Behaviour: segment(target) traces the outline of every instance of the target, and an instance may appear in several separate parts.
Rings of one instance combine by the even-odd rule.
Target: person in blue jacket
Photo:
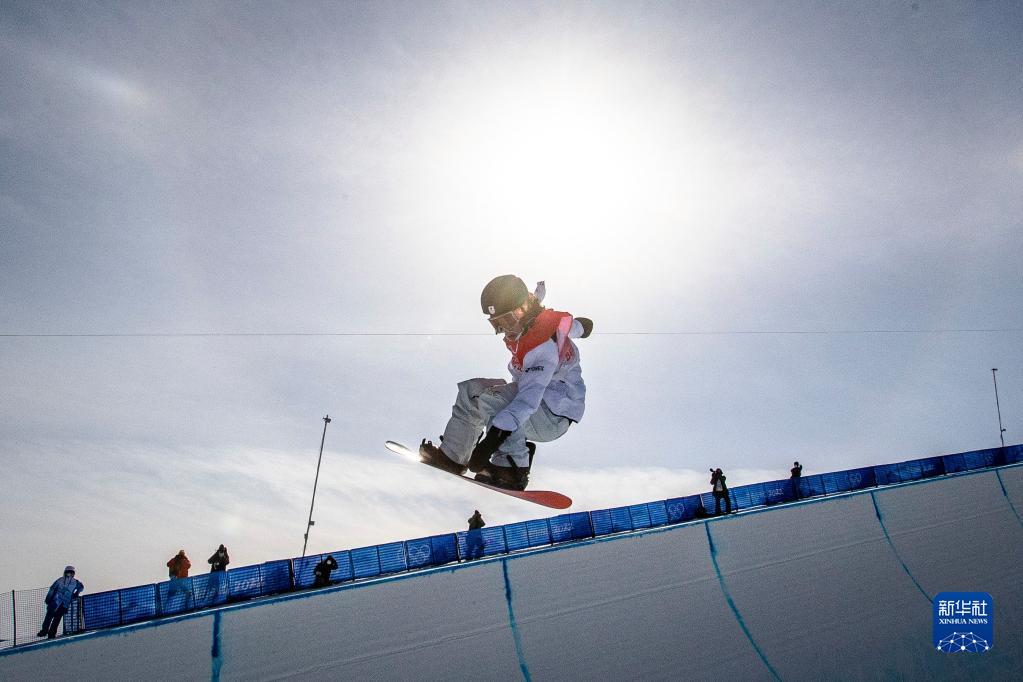
[[[75,567],[70,565],[65,568],[63,577],[59,578],[51,585],[44,600],[47,607],[46,613],[41,629],[37,635],[39,637],[55,638],[60,623],[74,601],[84,590],[84,585],[75,578]]]

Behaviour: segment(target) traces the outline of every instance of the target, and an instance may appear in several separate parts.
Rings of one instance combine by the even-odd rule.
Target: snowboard
[[[568,497],[555,491],[537,490],[526,490],[522,491],[510,490],[492,485],[430,465],[420,459],[418,452],[400,443],[388,440],[384,443],[388,450],[408,460],[423,464],[445,474],[502,494],[528,502],[555,509],[566,509],[572,505],[572,500]]]

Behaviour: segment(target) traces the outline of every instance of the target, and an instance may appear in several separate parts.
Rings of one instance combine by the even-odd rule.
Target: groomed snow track
[[[1023,466],[1014,465],[739,513],[731,516],[617,535],[242,604],[69,638],[0,654],[0,680],[190,679],[526,680],[659,679],[813,680],[826,679],[1020,679],[1023,659]],[[994,597],[994,647],[984,654],[937,652],[931,644],[933,596],[942,591],[986,591]]]

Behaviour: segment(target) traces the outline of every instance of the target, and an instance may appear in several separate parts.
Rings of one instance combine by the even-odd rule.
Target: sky
[[[1006,443],[1023,442],[1023,42],[1023,7],[1017,3],[623,2],[611,3],[1,2],[0,25],[0,513],[3,519],[0,590],[46,586],[71,562],[90,592],[163,580],[166,560],[184,547],[197,571],[221,542],[237,567],[301,554],[325,415],[329,415],[309,546],[310,554],[460,530],[476,508],[492,526],[551,514],[401,461],[382,447],[388,438],[411,444],[442,433],[460,379],[506,376],[507,351],[479,312],[479,292],[490,278],[507,272],[547,284],[546,305],[595,320],[594,335],[578,342],[588,391],[586,415],[562,439],[539,448],[529,485],[567,493],[576,512],[706,491],[709,467],[723,467],[732,486],[784,477],[796,458],[808,474],[998,446],[994,367]]]

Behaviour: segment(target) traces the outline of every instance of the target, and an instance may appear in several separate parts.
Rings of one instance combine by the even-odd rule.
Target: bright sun
[[[544,244],[542,251],[569,255],[583,268],[595,262],[631,261],[638,272],[646,262],[661,269],[677,267],[677,253],[696,254],[715,237],[705,213],[727,204],[721,150],[711,131],[676,90],[665,91],[662,78],[642,65],[609,60],[591,52],[506,61],[480,60],[439,89],[422,119],[413,202],[418,220],[455,237],[463,234],[476,247],[497,254],[514,234],[518,244]]]
[[[563,224],[567,216],[588,221],[619,212],[641,199],[650,200],[653,179],[665,174],[649,137],[650,129],[636,108],[617,99],[611,83],[567,73],[525,73],[465,98],[466,108],[451,122],[455,125],[444,137],[447,144],[433,160],[439,162],[438,175],[477,211],[515,221],[551,220]]]

